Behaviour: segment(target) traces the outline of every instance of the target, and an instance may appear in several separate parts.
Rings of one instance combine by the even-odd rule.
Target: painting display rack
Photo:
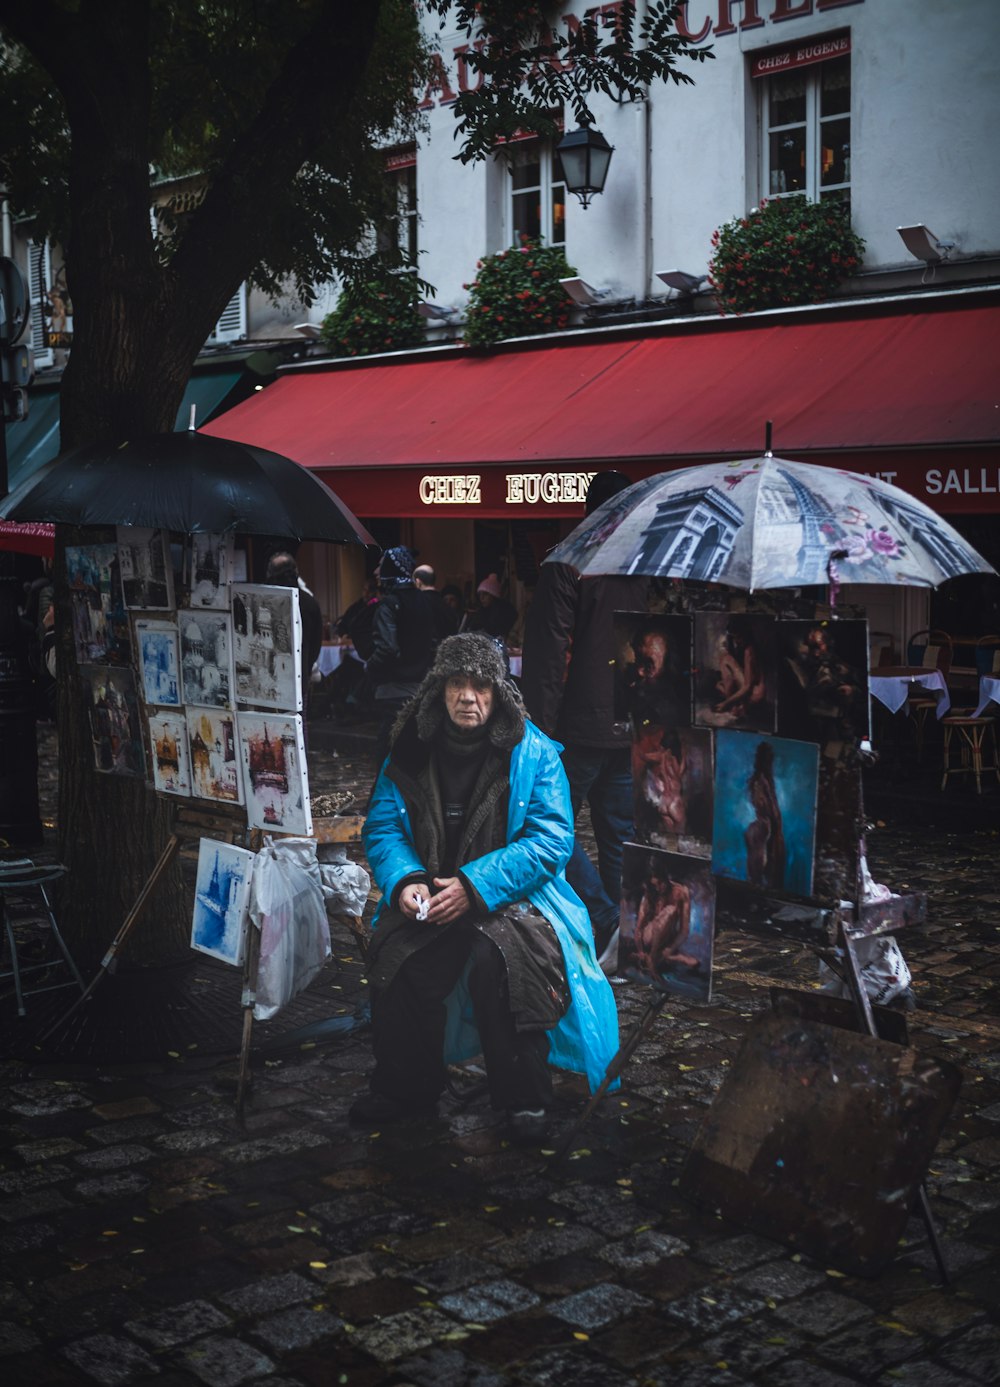
[[[39,1039],[42,1044],[62,1027],[91,996],[113,967],[123,946],[142,916],[157,886],[184,842],[211,836],[227,842],[235,842],[246,834],[245,816],[241,813],[226,814],[224,807],[199,809],[185,805],[175,807],[171,830],[161,854],[132,907],[103,956],[96,973],[73,1004]]]
[[[657,956],[663,966],[636,968],[653,946],[625,910],[640,890],[656,896],[655,858],[679,853],[691,868],[708,865],[715,883],[711,928],[724,927],[804,943],[840,977],[857,1033],[851,1043],[860,1056],[872,1040],[872,1065],[909,1064],[885,1052],[865,978],[863,941],[894,935],[927,920],[927,898],[922,894],[875,896],[867,873],[862,768],[871,761],[867,622],[862,613],[846,616],[793,599],[717,595],[685,587],[666,596],[668,611],[615,614],[616,715],[632,722],[637,846],[626,845],[644,880],[623,879],[619,971],[652,986],[650,1001],[614,1054],[595,1093],[559,1145],[557,1161],[567,1157],[582,1127],[622,1072],[670,996],[693,997],[672,957],[710,979],[711,956],[694,958],[695,925],[677,927]],[[943,1283],[949,1279],[922,1179],[927,1165],[910,1172],[915,1212],[920,1212]],[[820,1144],[845,1095],[833,1088],[801,1131]],[[876,1131],[867,1132],[890,1163],[906,1143],[897,1119],[888,1113]],[[749,1209],[755,1191],[763,1201],[770,1185],[747,1180],[736,1208]],[[849,1062],[842,1022],[822,1043]],[[767,1137],[764,1114],[758,1111],[748,1150]],[[712,739],[707,754],[693,739],[696,727]],[[938,1108],[948,1111],[950,1078],[942,1087]],[[878,1259],[870,1246],[864,1253],[872,1266]],[[727,694],[727,670],[737,691]],[[687,880],[675,867],[669,879]],[[734,1120],[740,1104],[729,1099]]]

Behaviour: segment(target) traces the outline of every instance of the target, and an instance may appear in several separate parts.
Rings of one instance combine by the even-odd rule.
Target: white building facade
[[[1000,122],[1000,85],[996,78],[1000,7],[992,0],[690,0],[681,9],[679,27],[715,55],[705,62],[678,61],[692,84],[655,84],[643,102],[622,106],[599,94],[592,101],[596,124],[615,149],[605,190],[586,211],[562,188],[551,144],[531,139],[515,146],[513,170],[501,159],[471,166],[456,161],[454,98],[470,78],[461,59],[468,39],[452,30],[441,32],[439,75],[420,99],[428,127],[413,153],[419,265],[439,304],[462,308],[478,257],[515,243],[520,230],[541,228],[548,241],[560,241],[581,278],[612,300],[643,302],[671,296],[656,272],[678,267],[698,276],[707,275],[713,230],[771,196],[803,191],[811,199],[848,197],[855,229],[868,245],[861,274],[845,291],[875,292],[919,281],[927,268],[907,250],[896,228],[922,224],[956,247],[935,273],[938,283],[995,278],[1000,264],[1000,180],[989,134]],[[612,24],[616,4],[586,7],[573,0],[560,8],[558,25],[571,26],[585,12]]]

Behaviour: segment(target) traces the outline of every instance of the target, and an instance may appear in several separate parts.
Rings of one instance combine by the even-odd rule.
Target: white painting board
[[[178,624],[179,628],[183,703],[224,708],[232,706],[234,682],[232,660],[232,623],[230,613],[221,611],[185,609],[179,615]]]
[[[152,764],[153,788],[160,793],[189,798],[192,794],[192,772],[189,747],[187,718],[184,711],[151,710],[148,715],[149,742]]]
[[[140,618],[135,623],[140,689],[146,703],[166,707],[179,707],[181,703],[180,668],[177,623],[152,619]]]
[[[303,707],[302,664],[302,630],[298,589],[275,585],[234,584],[231,590],[232,601],[236,703],[241,707],[265,708],[289,712],[301,711]]]
[[[174,609],[173,573],[169,551],[167,533],[161,529],[120,526],[116,528],[120,572],[125,604],[129,608],[169,610]]]
[[[249,899],[255,853],[211,839],[200,841],[192,925],[191,947],[234,966],[240,966],[243,960],[249,923]]]
[[[192,773],[192,792],[197,797],[225,803],[243,804],[243,787],[236,736],[235,714],[224,710],[200,707],[187,707],[186,714]]]
[[[191,608],[229,609],[229,584],[233,579],[234,536],[230,533],[225,535],[209,532],[190,534],[187,554],[189,590],[188,604]]]
[[[308,836],[313,833],[302,717],[297,714],[264,714],[240,710],[237,717],[248,825],[276,832]]]

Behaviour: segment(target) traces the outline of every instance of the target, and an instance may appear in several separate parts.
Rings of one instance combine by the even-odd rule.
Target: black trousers
[[[552,1085],[547,1063],[548,1039],[545,1030],[517,1031],[510,1013],[506,969],[500,949],[475,926],[458,922],[442,928],[440,937],[408,957],[386,989],[375,993],[372,1000],[373,1044],[376,1065],[371,1081],[372,1091],[417,1108],[435,1103],[445,1087],[444,1044],[446,1015],[445,1000],[471,959],[468,986],[482,1043],[492,1107],[513,1110],[546,1108],[551,1103]]]

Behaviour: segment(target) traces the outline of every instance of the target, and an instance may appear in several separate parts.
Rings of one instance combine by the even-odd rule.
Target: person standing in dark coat
[[[623,845],[633,834],[633,813],[630,724],[614,716],[614,612],[646,610],[651,580],[644,577],[609,576],[582,579],[578,571],[567,564],[543,563],[526,622],[521,684],[528,712],[540,729],[563,744],[562,760],[568,776],[574,815],[587,800],[599,855],[596,869],[578,840],[567,868],[567,879],[588,908],[602,966],[613,972],[616,963]],[[586,514],[631,484],[621,473],[596,473],[585,499]]]
[[[458,614],[437,589],[435,571],[430,565],[422,564],[413,569],[413,582],[418,591],[423,595],[431,610],[435,635],[435,647],[446,637],[457,633],[459,625]]]
[[[468,614],[462,627],[463,631],[484,633],[496,639],[506,641],[517,619],[517,610],[502,594],[497,573],[490,573],[477,586],[478,607]]]
[[[402,708],[416,693],[430,666],[435,644],[435,632],[431,606],[413,583],[413,554],[404,545],[385,550],[376,572],[380,594],[373,625],[373,649],[366,668],[380,722],[376,746],[377,765],[381,765],[388,749],[391,727]]]
[[[302,629],[301,671],[304,709],[308,707],[308,699],[311,672],[319,656],[322,645],[323,629],[322,609],[314,595],[299,575],[295,558],[288,552],[277,552],[268,559],[265,581],[270,584],[297,588],[299,593],[299,607]]]

